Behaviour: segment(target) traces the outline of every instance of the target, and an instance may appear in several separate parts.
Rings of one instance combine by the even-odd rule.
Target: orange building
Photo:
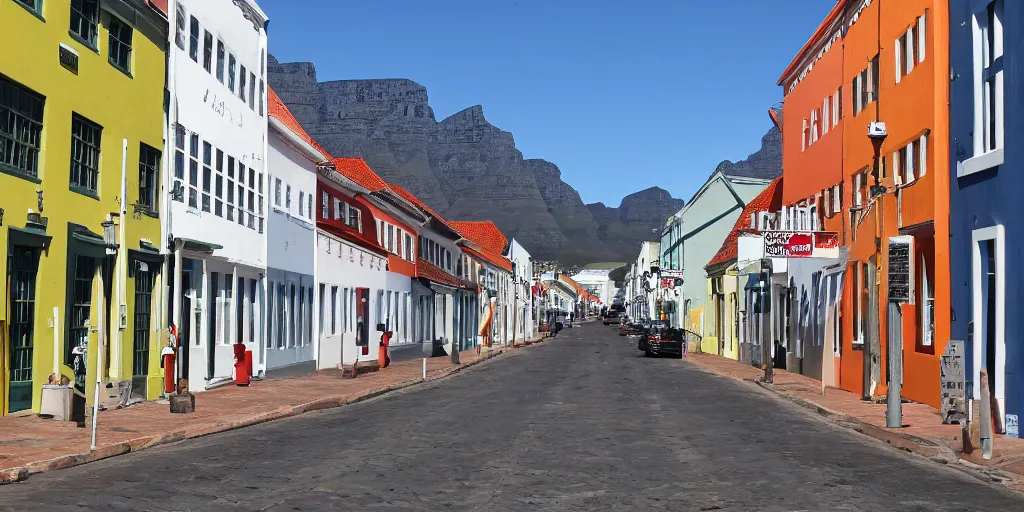
[[[948,15],[946,2],[935,0],[840,0],[780,77],[784,93],[783,126],[784,205],[807,206],[818,229],[839,232],[847,251],[847,270],[843,289],[837,367],[840,388],[876,397],[886,392],[890,319],[901,324],[896,334],[902,337],[903,397],[937,407],[939,403],[939,358],[949,338],[950,290],[948,279],[935,280],[935,276],[949,276]],[[885,137],[868,138],[869,125],[876,120],[885,123]],[[896,308],[888,308],[890,299],[899,300]],[[890,267],[890,249],[896,254]]]

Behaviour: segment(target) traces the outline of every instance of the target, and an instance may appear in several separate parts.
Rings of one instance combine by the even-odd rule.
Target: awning
[[[176,240],[183,242],[183,249],[189,251],[200,252],[208,254],[212,254],[217,250],[223,249],[222,245],[200,241],[188,238],[177,238]]]
[[[69,254],[72,253],[82,256],[94,258],[102,258],[106,257],[106,244],[102,235],[94,233],[84,226],[69,223],[70,246],[74,249],[69,248]]]
[[[9,244],[14,245],[39,249],[46,249],[49,247],[52,237],[46,234],[45,229],[41,229],[33,225],[29,225],[24,228],[20,228],[13,226],[8,227],[8,236]]]

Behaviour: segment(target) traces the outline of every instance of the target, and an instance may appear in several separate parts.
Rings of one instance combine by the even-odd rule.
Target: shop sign
[[[764,257],[795,258],[803,258],[812,257],[825,258],[838,256],[839,240],[838,233],[830,232],[788,231],[765,231],[763,235],[764,243]]]

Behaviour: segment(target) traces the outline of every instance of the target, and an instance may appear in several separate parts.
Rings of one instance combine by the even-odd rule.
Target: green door
[[[32,408],[32,372],[34,323],[35,319],[35,296],[36,276],[38,271],[39,253],[36,249],[20,246],[10,246],[8,259],[9,299],[10,320],[8,338],[10,342],[8,367],[10,371],[10,378],[8,404],[8,413]]]
[[[151,312],[154,275],[151,271],[138,270],[135,274],[133,357],[133,393],[145,397],[147,393],[146,389],[149,366],[150,335],[151,327]]]

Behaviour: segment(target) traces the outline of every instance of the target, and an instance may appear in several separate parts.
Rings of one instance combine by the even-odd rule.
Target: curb
[[[354,396],[340,395],[319,398],[308,402],[291,406],[281,406],[274,410],[233,422],[216,421],[170,432],[141,437],[101,446],[89,452],[65,455],[49,459],[31,462],[19,467],[0,469],[0,485],[25,481],[31,475],[69,468],[154,447],[225,432],[300,415],[306,413],[336,408],[369,400],[392,392],[428,382],[440,380],[458,373],[465,369],[495,358],[503,354],[505,350],[498,350],[470,363],[464,363],[441,374],[426,379],[418,378],[370,390]]]

